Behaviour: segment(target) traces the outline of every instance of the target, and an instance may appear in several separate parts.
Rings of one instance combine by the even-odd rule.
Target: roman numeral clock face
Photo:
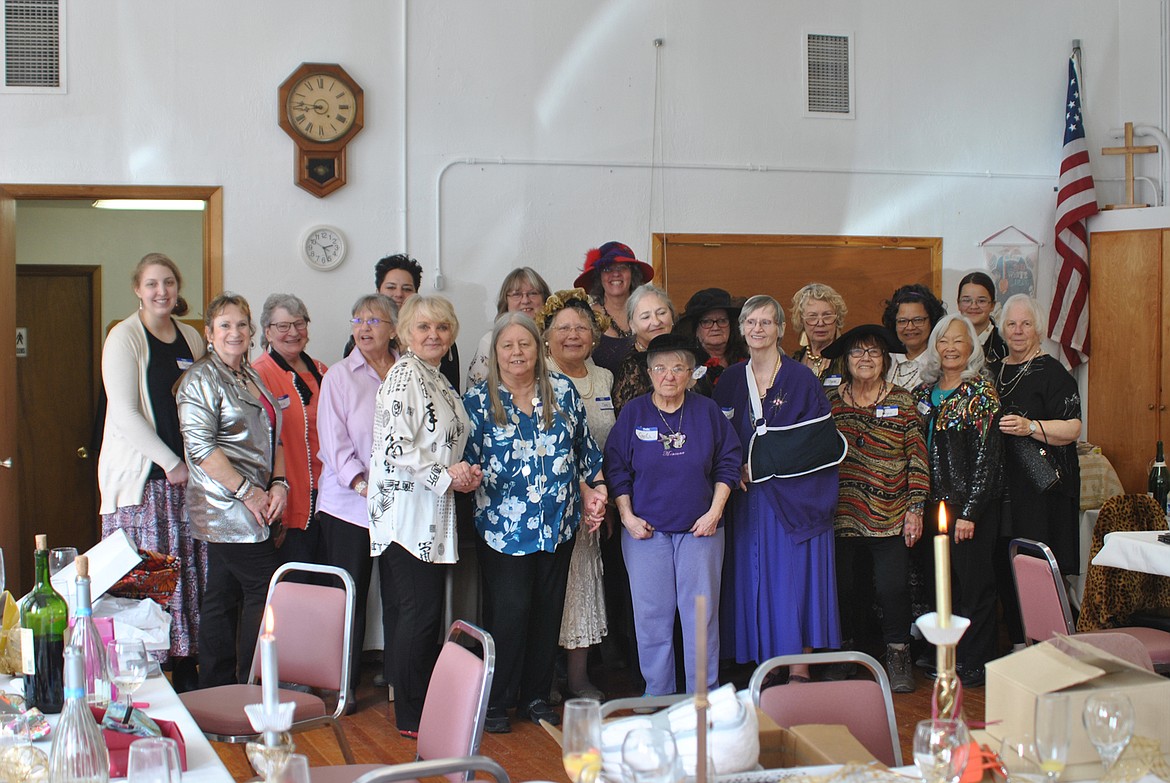
[[[327,74],[311,74],[301,80],[291,89],[287,101],[287,115],[295,130],[306,139],[322,143],[332,141],[344,135],[353,124],[356,117],[356,100],[352,90],[335,76]]]

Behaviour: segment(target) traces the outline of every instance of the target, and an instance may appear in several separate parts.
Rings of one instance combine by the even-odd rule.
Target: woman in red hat
[[[616,374],[622,361],[633,346],[633,334],[629,324],[626,307],[630,294],[639,286],[652,280],[654,276],[653,267],[637,259],[631,249],[626,245],[612,240],[587,253],[584,269],[573,284],[589,292],[599,313],[606,313],[612,325],[603,335],[593,354],[594,363]]]

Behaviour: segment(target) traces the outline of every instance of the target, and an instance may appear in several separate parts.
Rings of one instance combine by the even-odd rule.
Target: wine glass
[[[303,754],[295,753],[289,755],[288,759],[283,769],[278,778],[279,783],[310,783],[311,776],[310,776],[307,756]]]
[[[181,775],[181,765],[176,740],[165,737],[151,737],[134,740],[129,747],[127,774],[128,783],[180,783]]]
[[[0,548],[0,594],[2,594],[6,588],[6,577],[4,563],[3,550]]]
[[[641,728],[630,731],[623,742],[621,752],[623,765],[628,768],[633,783],[674,783],[682,778],[682,770],[673,736],[668,730],[655,728]]]
[[[125,710],[127,715],[132,707],[132,695],[145,681],[149,667],[150,659],[141,640],[120,640],[114,639],[107,644],[107,663],[111,680],[117,689],[119,697],[125,696]]]
[[[601,768],[601,727],[600,702],[594,699],[576,698],[564,702],[563,723],[562,758],[565,770],[570,780],[576,783],[581,779],[583,770],[587,768]]]
[[[49,573],[51,578],[75,560],[78,555],[78,551],[76,547],[58,547],[50,550],[49,559]]]
[[[919,770],[922,778],[927,783],[957,783],[968,762],[970,737],[964,721],[948,719],[921,720],[916,727],[913,746],[915,763]]]
[[[1135,719],[1133,706],[1129,698],[1123,694],[1115,692],[1106,692],[1092,695],[1086,700],[1082,715],[1085,728],[1089,737],[1101,758],[1105,772],[1108,773],[1128,744],[1133,735]]]
[[[1041,770],[1050,782],[1058,780],[1064,770],[1067,759],[1070,739],[1069,699],[1068,694],[1050,693],[1038,697],[1035,708],[1035,744]]]
[[[1040,770],[1039,760],[1036,751],[1035,743],[1031,735],[1022,734],[1006,736],[1001,744],[999,754],[1001,760],[1007,773],[1008,783],[1041,783],[1045,777]]]

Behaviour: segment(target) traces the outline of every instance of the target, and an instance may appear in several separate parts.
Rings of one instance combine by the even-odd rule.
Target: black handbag
[[[1014,461],[1020,470],[1036,490],[1041,493],[1047,492],[1055,486],[1061,478],[1059,469],[1055,464],[1043,425],[1037,421],[1045,441],[1041,444],[1030,437],[1010,436],[1006,439]]]

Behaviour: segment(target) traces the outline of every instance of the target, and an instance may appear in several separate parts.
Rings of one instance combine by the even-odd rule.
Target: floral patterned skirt
[[[102,515],[102,533],[103,539],[117,529],[123,529],[140,549],[159,552],[177,557],[181,568],[177,587],[168,605],[172,618],[170,654],[161,656],[164,660],[170,656],[193,656],[197,654],[197,644],[200,606],[207,575],[207,548],[205,543],[191,537],[186,508],[184,487],[172,485],[164,479],[149,480],[145,485],[142,505],[118,508],[114,513]]]

